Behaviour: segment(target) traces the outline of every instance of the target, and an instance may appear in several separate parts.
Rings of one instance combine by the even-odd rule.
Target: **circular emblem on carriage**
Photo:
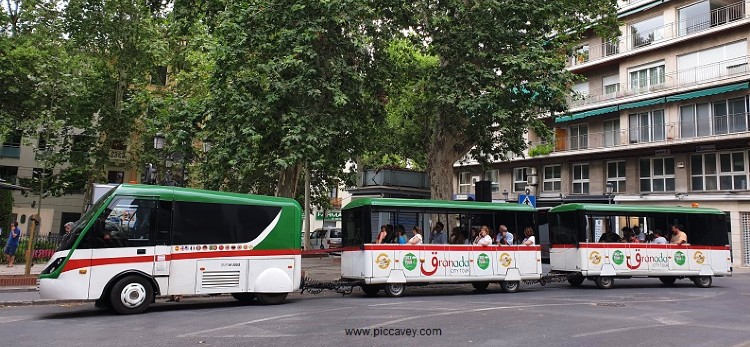
[[[619,250],[615,250],[612,255],[612,260],[615,264],[620,265],[622,264],[625,258],[624,254],[623,252]]]
[[[418,261],[417,257],[412,253],[408,253],[404,256],[403,260],[403,264],[404,268],[410,271],[414,270],[416,268]]]
[[[490,259],[488,255],[484,253],[482,253],[478,256],[477,260],[477,264],[480,269],[485,270],[489,267],[490,261]]]
[[[594,251],[592,252],[591,252],[588,258],[589,258],[590,262],[594,264],[594,265],[598,265],[601,261],[601,256],[598,251]]]
[[[702,264],[705,262],[705,258],[704,254],[700,251],[696,251],[693,256],[694,261],[698,264]]]
[[[511,256],[507,253],[502,253],[499,257],[500,264],[504,267],[506,267],[506,268],[510,266],[512,262],[512,260]]]
[[[384,253],[380,253],[376,258],[375,262],[379,268],[383,269],[387,269],[390,265],[391,261],[388,257],[388,255]]]
[[[675,253],[674,260],[676,264],[681,266],[685,264],[686,260],[686,256],[685,255],[682,251],[678,251]]]

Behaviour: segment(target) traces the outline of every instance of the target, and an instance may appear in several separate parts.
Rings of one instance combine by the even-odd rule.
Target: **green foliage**
[[[534,157],[544,155],[550,154],[553,151],[554,147],[552,143],[548,143],[544,144],[541,144],[534,146],[529,149],[528,153],[530,157]]]

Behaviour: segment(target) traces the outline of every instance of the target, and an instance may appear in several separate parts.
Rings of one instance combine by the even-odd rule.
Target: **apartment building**
[[[25,195],[20,191],[14,191],[13,217],[19,222],[19,226],[25,234],[30,224],[29,217],[40,212],[41,218],[40,236],[63,233],[63,225],[68,222],[78,220],[84,209],[84,187],[80,187],[78,193],[64,195],[57,197],[45,197],[40,200],[39,194],[29,193]],[[11,184],[18,184],[18,178],[27,178],[38,177],[41,170],[43,158],[37,155],[34,148],[38,146],[40,139],[34,138],[22,138],[21,132],[15,132],[6,138],[0,149],[0,178]],[[138,180],[139,178],[134,170],[125,170],[125,150],[123,146],[116,146],[110,150],[110,166],[107,173],[109,183],[121,183]],[[78,135],[71,135],[71,140],[75,143]]]
[[[735,265],[750,266],[750,192],[748,185],[750,166],[750,132],[749,123],[750,69],[748,65],[750,27],[749,0],[642,0],[620,1],[621,38],[607,41],[591,33],[570,58],[567,68],[585,79],[572,87],[568,114],[545,119],[555,135],[553,142],[545,143],[533,133],[528,136],[532,145],[526,156],[495,164],[486,173],[475,163],[455,165],[456,193],[473,193],[473,183],[478,180],[491,180],[493,199],[516,201],[519,194],[535,194],[538,206],[552,206],[566,202],[586,202],[714,207],[727,212],[730,218],[732,255]]]

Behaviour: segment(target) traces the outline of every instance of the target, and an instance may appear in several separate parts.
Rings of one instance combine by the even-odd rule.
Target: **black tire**
[[[484,291],[488,288],[489,284],[489,282],[473,282],[471,283],[474,289],[478,291]]]
[[[371,285],[365,284],[361,286],[362,290],[367,296],[372,297],[377,296],[381,288],[379,285]]]
[[[614,287],[614,278],[610,276],[597,276],[594,280],[597,286],[598,287],[602,289],[610,289]]]
[[[520,287],[520,281],[501,281],[500,283],[501,289],[503,292],[510,293],[514,293],[518,291]]]
[[[659,277],[659,280],[665,285],[670,286],[674,284],[677,278],[675,277]]]
[[[585,279],[585,277],[579,273],[578,274],[570,275],[567,276],[567,279],[570,285],[575,286],[581,286]]]
[[[253,301],[256,297],[255,293],[251,293],[244,292],[240,293],[231,293],[231,294],[234,298],[242,303],[249,303]]]
[[[141,313],[146,310],[154,298],[154,291],[151,283],[145,277],[132,275],[123,278],[116,282],[109,294],[109,301],[114,311],[120,314],[134,314]]]
[[[266,305],[275,305],[283,303],[287,297],[289,293],[257,293],[256,296],[260,302]]]
[[[405,290],[405,287],[403,283],[389,283],[384,285],[384,290],[387,296],[392,297],[398,297],[402,296]]]
[[[712,277],[710,276],[699,276],[694,278],[693,277],[693,281],[696,286],[700,288],[708,288],[712,286]]]

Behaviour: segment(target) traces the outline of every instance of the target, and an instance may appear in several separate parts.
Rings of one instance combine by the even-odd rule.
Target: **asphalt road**
[[[65,346],[307,346],[353,345],[404,346],[408,344],[512,346],[750,346],[750,273],[741,273],[729,278],[716,278],[711,289],[699,289],[687,280],[680,280],[672,287],[665,287],[656,279],[617,280],[615,289],[601,290],[588,280],[581,289],[559,283],[547,285],[523,285],[518,293],[501,293],[498,285],[493,285],[485,292],[475,292],[470,285],[438,285],[422,287],[408,287],[404,298],[387,298],[382,293],[376,298],[365,297],[359,290],[345,297],[331,292],[319,294],[292,294],[284,305],[264,306],[256,303],[243,306],[228,296],[187,298],[179,303],[166,303],[161,299],[142,315],[118,316],[106,310],[94,308],[92,303],[73,303],[49,305],[9,306],[0,308],[0,334],[4,345],[21,346],[59,345]],[[367,336],[349,336],[345,329],[370,329]],[[407,333],[415,336],[394,335]]]

